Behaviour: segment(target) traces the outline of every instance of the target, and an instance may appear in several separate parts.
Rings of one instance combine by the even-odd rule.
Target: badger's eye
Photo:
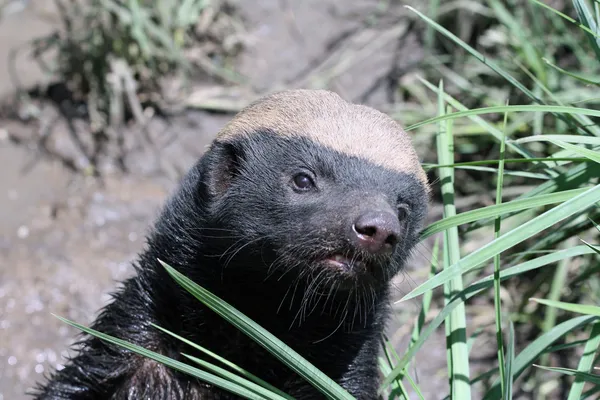
[[[398,218],[400,221],[404,220],[408,217],[409,213],[409,207],[407,204],[403,203],[402,203],[397,206],[398,214]]]
[[[299,173],[293,176],[293,183],[296,189],[303,191],[309,190],[313,188],[315,185],[313,180],[308,174],[304,173]]]

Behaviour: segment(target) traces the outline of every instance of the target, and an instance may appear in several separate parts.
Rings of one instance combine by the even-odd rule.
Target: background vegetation
[[[600,3],[596,1],[549,2],[534,0],[434,1],[413,3],[414,9],[392,1],[381,1],[379,11],[363,16],[367,25],[408,23],[425,51],[425,58],[407,74],[389,75],[387,81],[393,106],[387,111],[407,127],[419,148],[437,148],[436,152],[422,153],[434,190],[434,201],[443,208],[443,218],[423,231],[423,239],[436,237],[429,271],[418,272],[414,278],[428,278],[400,301],[417,299],[422,305],[421,313],[414,318],[411,345],[399,355],[382,337],[381,369],[385,377],[381,390],[383,398],[422,398],[420,384],[430,378],[413,376],[414,357],[436,329],[444,329],[447,337],[447,373],[451,399],[592,399],[600,396],[600,379],[597,368],[600,343],[600,152],[599,97],[600,69]],[[220,21],[232,32],[243,29],[227,18],[220,3],[178,0],[157,2],[97,0],[85,8],[63,7],[66,33],[73,22],[93,26],[83,37],[66,34],[43,42],[58,52],[59,67],[55,72],[84,105],[91,124],[91,142],[101,143],[115,137],[127,111],[141,124],[145,118],[140,105],[150,101],[155,110],[168,113],[173,107],[160,102],[164,90],[158,77],[208,73],[220,78],[224,84],[249,87],[227,59],[238,49],[215,38],[213,50],[202,51],[194,59],[186,50],[207,42],[198,31],[210,38],[209,27]],[[327,378],[307,367],[305,361],[224,304],[170,269],[172,275],[201,300],[250,334],[332,399],[350,398]],[[283,393],[214,355],[185,365],[130,346],[151,357],[250,398],[290,398]],[[327,87],[333,66],[303,80],[304,86]],[[491,344],[497,348],[496,357],[478,362],[478,348]],[[183,104],[232,112],[245,101],[227,105]],[[198,20],[212,21],[200,30]],[[218,11],[206,18],[207,6]],[[472,199],[466,207],[458,199]],[[93,168],[93,154],[86,168]]]

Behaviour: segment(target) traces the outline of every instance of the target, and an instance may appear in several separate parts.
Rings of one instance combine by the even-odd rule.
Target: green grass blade
[[[446,102],[456,109],[463,112],[470,111],[467,107],[451,96],[449,94],[439,90],[436,86],[424,79],[419,77],[420,82],[424,84],[427,88],[437,94],[437,96],[443,96],[444,101]],[[477,124],[499,141],[502,140],[503,132],[495,127],[483,118],[476,115],[468,116],[468,118]],[[507,145],[512,150],[524,157],[529,158],[533,158],[533,154],[523,147],[514,142],[508,142]]]
[[[292,398],[289,396],[284,397],[263,387],[241,377],[231,372],[193,356],[183,353],[182,354],[183,356],[196,363],[205,369],[229,381],[237,384],[260,395],[266,399],[277,400],[284,400]]]
[[[401,380],[394,380],[391,385],[391,395],[387,398],[392,399],[396,396],[400,396],[400,400],[408,400],[408,395],[406,390],[402,384]],[[386,360],[379,356],[379,367],[381,373],[385,376],[391,372],[392,368],[391,364]]]
[[[63,322],[80,330],[105,341],[111,343],[148,358],[152,359],[169,367],[198,378],[206,382],[225,390],[251,400],[265,400],[263,397],[239,385],[181,362],[172,359],[139,346],[97,331],[53,314],[56,317]]]
[[[440,312],[420,334],[417,341],[411,346],[408,349],[392,372],[384,378],[382,388],[385,388],[396,376],[400,374],[416,353],[430,336],[441,324],[453,309],[459,304],[492,287],[493,287],[493,275],[490,275],[470,285],[464,290],[456,295]],[[504,270],[500,272],[500,277],[501,281],[517,276],[526,272],[534,270],[559,261],[563,259],[580,256],[593,253],[594,251],[583,245],[545,255]]]
[[[550,307],[562,309],[566,311],[600,317],[600,307],[597,306],[568,303],[543,299],[532,298],[531,300],[536,302]]]
[[[549,89],[545,83],[541,81],[526,68],[520,64],[519,60],[515,60],[515,63],[521,67],[521,68],[527,75],[548,97],[555,105],[565,105],[557,95],[550,89]],[[600,136],[600,127],[594,124],[592,120],[588,117],[584,115],[578,114],[574,114],[573,117],[580,127],[586,127],[584,128],[596,136]],[[576,46],[579,44],[575,41],[572,45]]]
[[[564,287],[568,286],[567,278],[569,266],[569,260],[561,260],[555,270],[550,283],[550,290],[548,295],[551,300],[556,300],[560,299]],[[557,313],[555,308],[550,308],[546,310],[542,324],[542,331],[546,332],[553,328],[556,325]],[[540,362],[542,364],[547,364],[549,359],[549,354],[542,355]],[[573,241],[573,238],[569,238],[565,244],[561,243],[561,247],[569,247],[569,243]]]
[[[449,268],[444,270],[431,279],[418,286],[399,301],[405,301],[420,295],[427,291],[435,288],[468,271],[476,268],[494,256],[533,236],[568,217],[589,207],[600,201],[600,185],[596,185],[570,200],[563,203],[510,231],[466,256]]]
[[[505,374],[504,393],[503,400],[513,400],[513,368],[515,357],[515,341],[514,326],[511,320],[509,323],[509,335],[508,342],[506,363]]]
[[[592,325],[590,336],[586,343],[583,354],[580,360],[577,370],[581,373],[590,373],[592,369],[595,355],[600,347],[600,322]],[[583,392],[585,381],[582,377],[577,376],[570,390],[569,395],[567,400],[579,400]]]
[[[422,301],[422,306],[420,311],[416,318],[411,337],[409,348],[412,346],[418,341],[425,322],[426,317],[430,307],[433,293],[430,291],[424,294]],[[433,277],[438,269],[439,264],[438,260],[439,252],[439,241],[436,237],[432,250],[429,278]],[[395,376],[393,382],[397,380],[401,380],[408,374],[408,370],[410,366],[410,362],[406,364],[406,365],[403,371]],[[391,350],[396,357],[396,361],[401,359],[391,346]],[[383,375],[386,376],[393,370],[391,369]],[[407,395],[405,399],[408,399]]]
[[[538,135],[540,136],[536,136],[537,141],[548,141],[567,150],[569,150],[579,154],[585,157],[594,162],[600,163],[600,152],[592,150],[571,144],[560,140],[545,137],[542,135]]]
[[[458,37],[417,10],[410,6],[406,5],[405,7],[416,14],[439,32],[449,38],[460,46],[478,60],[483,63],[531,98],[537,102],[541,102],[541,100],[515,78],[479,52],[458,38]]]
[[[600,35],[593,31],[587,26],[578,22],[578,21],[571,17],[555,9],[550,6],[539,0],[529,0],[543,7],[564,19],[576,25],[587,33],[597,38],[600,38]]]
[[[584,244],[593,250],[598,254],[600,254],[600,246],[594,245],[591,244],[582,239],[580,239]]]
[[[576,189],[555,193],[541,195],[531,198],[520,199],[505,203],[480,208],[458,214],[453,217],[445,218],[439,221],[433,223],[426,227],[421,234],[421,240],[452,227],[465,224],[483,219],[493,218],[518,211],[541,207],[553,204],[565,202],[585,192],[587,188],[582,189]]]
[[[471,396],[469,381],[470,371],[468,357],[468,350],[466,332],[466,310],[464,304],[458,306],[450,314],[446,323],[449,327],[447,339],[450,352],[450,359],[451,365],[449,365],[452,397],[468,400]],[[450,168],[440,168],[438,172],[441,183],[441,189],[443,201],[444,217],[451,217],[456,215],[456,209],[454,203],[454,170]],[[454,148],[451,123],[440,123],[440,130],[437,138],[438,160],[440,164],[446,164],[454,162]],[[445,231],[444,243],[448,256],[449,266],[458,263],[460,259],[460,246],[457,227],[453,227]],[[458,274],[448,281],[446,291],[450,297],[463,290],[462,275]],[[439,100],[439,113],[444,114],[444,101],[440,95]],[[440,82],[440,92],[444,92],[442,87]]]
[[[384,350],[385,359],[386,367],[383,372],[384,376],[388,374],[394,367],[394,362],[392,359],[398,360],[399,358],[393,346],[386,338],[382,338],[382,346]],[[392,383],[391,388],[392,393],[396,393],[401,396],[402,399],[409,399],[408,393],[403,385],[401,377],[397,377]]]
[[[199,18],[201,10],[206,6],[206,1],[190,0],[183,0],[178,7],[176,19],[178,26],[183,27],[195,22]]]
[[[568,333],[588,324],[594,321],[597,317],[589,316],[581,316],[566,321],[559,324],[554,327],[549,331],[540,336],[532,342],[515,358],[513,368],[513,375],[515,379],[540,356],[547,347]],[[498,381],[492,387],[483,398],[483,400],[492,400],[501,399],[501,389]]]
[[[590,221],[594,224],[594,225],[600,234],[600,224],[597,223],[593,220]]]
[[[416,383],[408,373],[406,376],[407,380],[408,378],[409,383],[419,398],[421,400],[425,400],[425,399],[418,386]],[[408,396],[407,399],[408,400]]]
[[[529,198],[562,190],[573,189],[582,186],[588,185],[595,177],[600,175],[600,164],[587,161],[587,162],[577,165],[558,175],[534,188],[528,192],[518,197],[517,200]],[[473,223],[467,232],[480,228],[493,222],[493,218]],[[507,218],[514,215],[521,211],[519,211],[503,216]]]
[[[435,32],[432,26],[428,26],[425,33],[424,40],[425,48],[432,52],[435,38]],[[429,5],[428,12],[431,17],[435,19],[438,13],[439,8],[441,0],[429,0]]]
[[[531,164],[535,162],[551,163],[555,166],[558,161],[579,162],[585,162],[590,161],[585,157],[538,157],[536,158],[508,158],[504,160],[504,164]],[[497,165],[499,160],[481,160],[479,161],[466,161],[458,163],[444,165],[438,164],[423,163],[422,165],[424,169],[428,170],[438,168],[451,167],[456,168],[481,165]],[[507,146],[511,142],[507,142]],[[548,179],[552,179],[549,176]]]
[[[542,58],[545,63],[559,72],[563,74],[571,77],[580,81],[584,83],[589,84],[596,86],[600,86],[600,82],[593,81],[581,75],[573,73],[563,69],[547,60],[548,59]]]
[[[545,81],[546,79],[546,72],[543,64],[532,42],[531,38],[528,38],[525,34],[526,31],[520,26],[520,21],[516,20],[506,8],[503,3],[498,0],[488,0],[500,21],[507,27],[510,34],[515,35],[525,58],[530,67],[533,69],[540,80]]]
[[[148,38],[144,33],[143,26],[143,20],[142,11],[139,5],[137,0],[128,0],[128,7],[131,13],[131,34],[136,40],[141,52],[145,58],[149,58],[151,53],[150,44]]]
[[[552,367],[547,367],[536,365],[534,365],[538,368],[543,369],[548,371],[557,372],[568,375],[573,376],[584,381],[589,382],[596,385],[600,385],[600,375],[590,374],[592,373],[579,372],[581,371],[566,368]]]
[[[543,140],[557,140],[569,143],[586,144],[600,146],[600,137],[593,137],[578,135],[544,135],[542,136],[531,136],[514,140],[515,143],[526,143],[538,141]]]
[[[190,341],[155,324],[151,323],[152,326],[189,345],[220,362],[247,379],[271,391],[276,393],[281,397],[289,400],[293,400],[293,398],[280,390],[242,368],[222,357],[199,345]]]
[[[586,400],[590,399],[593,400],[598,400],[597,394],[600,393],[600,385],[596,385],[584,393],[583,394],[580,400]]]
[[[440,25],[412,7],[408,6],[404,6],[408,9],[416,14],[439,32],[443,34],[465,50],[478,60],[491,69],[534,101],[540,104],[544,104],[544,101],[541,99],[533,92],[526,87],[509,73],[502,69],[498,65],[466,43]],[[574,123],[573,118],[567,118],[563,115],[554,113],[562,121],[579,130],[584,131],[581,126],[578,126]]]
[[[511,176],[528,178],[545,180],[549,180],[551,178],[546,174],[516,171],[504,170],[504,176]],[[456,166],[455,169],[474,170],[472,171],[489,172],[497,175],[497,169],[493,168],[486,167],[470,166]]]
[[[502,383],[502,393],[506,397],[506,367],[504,357],[502,325],[502,321],[501,298],[500,294],[501,290],[500,273],[500,253],[494,256],[494,300],[496,331],[496,335],[498,351],[497,350],[500,374],[500,378]],[[504,136],[501,143],[500,154],[500,160],[497,177],[496,200],[496,206],[502,205],[502,198],[504,163],[506,137]],[[497,216],[495,221],[494,234],[494,241],[500,236],[501,224],[501,217]],[[506,126],[507,117],[507,113],[504,113],[504,126]]]
[[[409,126],[405,129],[408,131],[427,125],[450,119],[454,119],[486,114],[510,112],[544,112],[560,114],[578,114],[596,117],[600,117],[600,110],[591,109],[566,106],[544,105],[514,105],[510,106],[498,106],[486,107],[455,112],[446,114],[441,116],[437,116]]]
[[[505,164],[512,163],[532,163],[536,162],[551,163],[555,164],[559,161],[580,162],[585,162],[589,160],[585,157],[553,157],[535,158],[524,158],[506,159],[504,160]],[[422,165],[426,170],[446,167],[452,167],[457,168],[467,166],[497,165],[500,160],[495,160],[486,160],[463,162],[444,165],[438,164],[423,163]],[[508,141],[507,146],[511,143]]]
[[[268,351],[299,375],[305,379],[327,397],[333,399],[354,399],[351,395],[292,349],[249,318],[224,301],[200,286],[167,264],[159,260],[161,264],[175,281],[200,301]]]
[[[598,28],[595,22],[593,16],[589,10],[584,0],[573,0],[574,5],[577,13],[580,20],[583,25],[590,29],[585,31],[591,45],[595,53],[598,60],[600,61],[600,39],[596,35],[592,35],[589,31],[596,33],[598,32]]]

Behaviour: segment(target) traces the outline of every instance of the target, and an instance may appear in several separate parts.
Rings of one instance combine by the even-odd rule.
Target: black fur
[[[399,271],[416,242],[427,207],[427,194],[423,183],[413,176],[402,174],[320,146],[305,138],[284,138],[266,131],[225,143],[215,142],[211,148],[189,172],[165,207],[148,239],[147,249],[136,264],[137,276],[126,281],[91,327],[178,359],[182,351],[207,358],[150,326],[151,322],[177,333],[227,358],[298,399],[320,399],[322,395],[259,346],[178,287],[156,260],[163,260],[242,311],[296,350],[359,399],[377,399],[379,339],[388,315],[388,281]],[[85,336],[79,354],[35,394],[37,399],[230,399],[237,397],[91,337]],[[360,212],[384,205],[394,210],[399,202],[411,206],[403,236],[392,258],[362,254],[348,244],[348,227]],[[326,267],[319,261],[338,252],[361,257],[369,264],[370,272],[359,271],[343,274]],[[292,176],[303,169],[314,176],[317,189],[302,193],[295,192],[291,185]]]

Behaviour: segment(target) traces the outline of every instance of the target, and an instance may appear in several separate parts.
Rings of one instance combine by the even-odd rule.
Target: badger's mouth
[[[367,269],[368,264],[365,260],[358,256],[349,257],[341,254],[335,254],[324,260],[327,265],[332,268],[344,273],[363,271]]]

